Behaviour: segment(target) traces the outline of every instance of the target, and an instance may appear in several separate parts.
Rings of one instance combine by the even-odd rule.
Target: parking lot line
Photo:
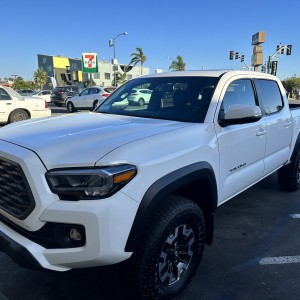
[[[291,214],[289,215],[293,218],[300,218],[300,214]]]
[[[259,264],[262,265],[279,264],[299,263],[300,263],[300,255],[297,256],[290,256],[272,257],[267,257],[260,260]]]

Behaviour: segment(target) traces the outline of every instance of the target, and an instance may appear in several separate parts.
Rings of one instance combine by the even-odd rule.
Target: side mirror
[[[219,115],[219,122],[220,126],[224,127],[230,125],[239,124],[243,124],[255,122],[261,119],[262,115],[262,113],[260,107],[255,105],[241,104],[235,104],[231,106],[230,106],[226,112],[221,108]]]

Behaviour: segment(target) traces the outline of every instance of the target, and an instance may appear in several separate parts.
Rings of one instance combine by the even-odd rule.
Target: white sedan
[[[51,99],[50,96],[52,92],[51,90],[42,90],[37,92],[36,92],[31,96],[34,97],[38,97],[43,99],[49,103],[50,101],[51,103]]]
[[[109,87],[94,86],[83,89],[81,92],[78,96],[74,96],[68,99],[66,103],[66,107],[67,109],[70,113],[74,112],[78,110],[93,110],[97,107],[98,103],[102,103],[110,94],[112,92],[117,88],[113,87]]]
[[[18,92],[9,87],[1,86],[0,84],[0,123],[11,123],[28,119],[38,118],[43,117],[47,117],[51,116],[51,111],[48,107],[48,103],[44,100],[36,97],[35,98],[27,96],[25,97],[21,96]]]

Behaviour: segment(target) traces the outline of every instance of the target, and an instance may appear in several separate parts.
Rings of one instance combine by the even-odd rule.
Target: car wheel
[[[66,105],[67,107],[68,112],[71,113],[75,112],[74,104],[70,101],[66,103],[68,104]]]
[[[291,162],[287,165],[279,169],[277,174],[278,176],[278,182],[280,186],[283,190],[290,191],[295,191],[299,189],[300,185],[300,148],[297,153],[298,154],[292,155]]]
[[[30,118],[28,113],[25,110],[21,109],[16,109],[15,111],[11,112],[10,116],[9,117],[9,123],[11,123],[25,120]]]
[[[94,100],[93,106],[93,110],[95,110],[96,106],[97,108],[98,100],[96,100],[95,102]]]
[[[203,253],[205,240],[205,224],[203,214],[199,206],[190,200],[183,197],[172,195],[161,208],[157,210],[154,216],[136,255],[134,261],[135,270],[134,274],[135,278],[135,291],[138,297],[144,299],[171,299],[180,295],[186,288],[190,282],[198,267]]]
[[[144,106],[145,104],[145,102],[143,98],[140,98],[138,101],[139,106]]]

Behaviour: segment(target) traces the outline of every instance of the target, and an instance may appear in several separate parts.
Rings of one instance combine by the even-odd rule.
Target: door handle
[[[6,103],[6,105],[12,105],[12,103]]]
[[[260,130],[256,133],[256,136],[259,136],[257,137],[262,136],[266,134],[266,130],[262,129]]]
[[[292,122],[291,121],[287,121],[286,123],[285,121],[284,127],[288,127],[291,126]]]

